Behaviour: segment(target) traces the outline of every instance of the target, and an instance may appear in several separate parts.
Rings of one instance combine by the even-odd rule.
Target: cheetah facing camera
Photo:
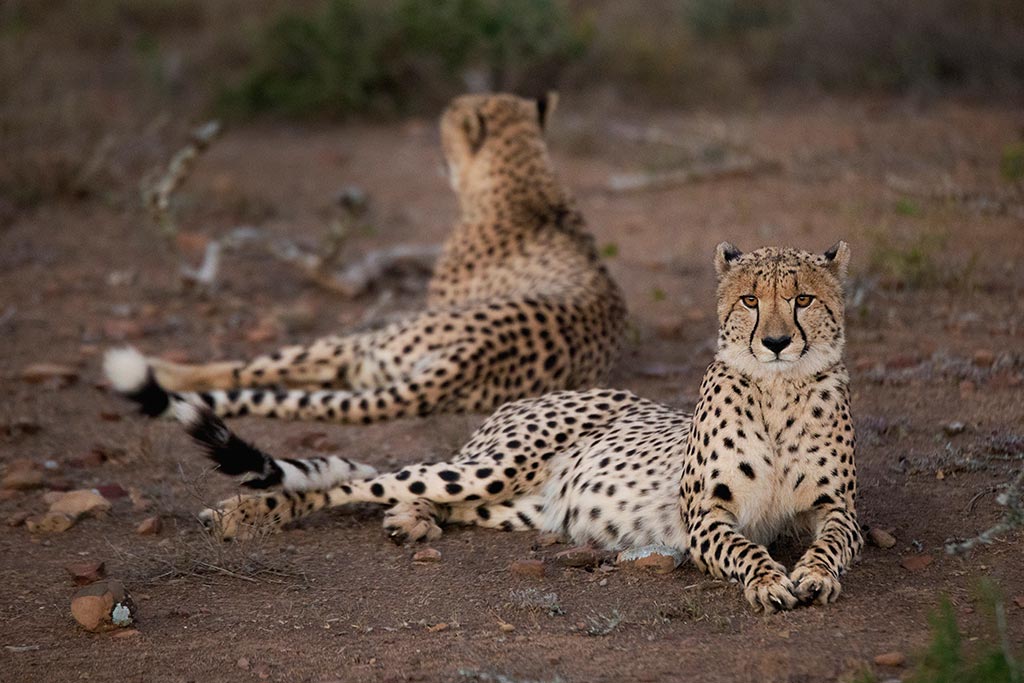
[[[701,384],[701,395],[692,416],[619,390],[562,391],[507,404],[490,417],[451,462],[410,465],[395,472],[348,481],[328,490],[314,490],[326,460],[274,459],[234,436],[209,409],[182,404],[180,419],[225,473],[252,472],[251,486],[281,483],[283,492],[227,499],[201,517],[225,537],[236,537],[259,525],[278,526],[319,509],[358,501],[388,504],[384,527],[399,540],[435,539],[446,521],[511,530],[540,529],[565,533],[578,543],[595,542],[614,549],[663,543],[688,553],[698,568],[715,576],[742,583],[746,599],[756,608],[771,612],[810,602],[829,603],[840,595],[839,578],[863,546],[855,511],[856,479],[847,372],[843,364],[844,334],[842,285],[849,257],[848,245],[842,242],[823,254],[767,247],[745,255],[725,242],[717,249],[719,349]],[[809,533],[814,540],[790,572],[771,557],[765,545],[792,527]]]
[[[321,338],[306,346],[291,346],[251,361],[185,365],[145,358],[133,349],[117,349],[107,353],[104,369],[114,388],[139,404],[145,415],[173,414],[172,405],[182,401],[207,405],[219,416],[263,415],[272,417],[362,423],[440,412],[489,411],[508,401],[561,389],[600,385],[619,347],[626,312],[619,290],[603,266],[578,210],[555,176],[541,132],[554,104],[554,95],[536,101],[500,94],[458,97],[440,118],[441,137],[450,178],[462,215],[443,249],[430,282],[426,309],[374,332]]]

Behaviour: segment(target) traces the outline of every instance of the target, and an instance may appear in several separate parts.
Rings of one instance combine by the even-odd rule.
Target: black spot
[[[727,485],[719,482],[715,487],[713,491],[713,496],[727,502],[732,501],[732,495],[731,491]]]
[[[504,488],[504,483],[500,481],[494,481],[489,483],[486,488],[487,492],[493,495],[500,493]]]
[[[374,483],[371,487],[371,492],[374,496],[378,497],[382,497],[384,494],[384,487],[379,483]]]
[[[493,472],[492,468],[480,468],[475,473],[478,478],[484,479],[490,477]]]
[[[420,481],[416,481],[409,485],[409,491],[414,494],[419,495],[423,494],[426,490],[426,487],[424,483]]]
[[[450,482],[459,481],[460,475],[458,472],[449,470],[444,470],[439,473],[439,476],[442,480]]]
[[[448,483],[445,488],[448,493],[452,495],[455,495],[463,491],[463,487],[456,483]]]
[[[746,462],[741,462],[739,466],[740,471],[746,476],[751,479],[755,478],[754,472],[750,464]]]

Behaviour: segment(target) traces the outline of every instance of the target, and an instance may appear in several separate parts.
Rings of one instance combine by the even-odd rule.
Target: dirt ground
[[[368,312],[416,307],[417,294],[402,293],[381,305],[378,293],[348,301],[324,292],[265,254],[252,250],[226,253],[218,291],[208,297],[181,291],[176,258],[157,240],[141,207],[105,197],[44,203],[0,230],[0,453],[5,464],[22,457],[51,465],[46,484],[57,489],[117,485],[150,501],[147,510],[121,495],[105,519],[87,519],[61,534],[33,535],[23,526],[0,525],[0,678],[4,681],[815,681],[850,680],[870,668],[879,681],[906,677],[909,669],[875,665],[874,656],[899,650],[913,666],[928,640],[928,615],[949,595],[967,640],[989,636],[974,590],[983,577],[994,579],[1008,599],[1010,636],[1019,648],[1024,634],[1024,546],[1017,532],[962,557],[944,553],[946,540],[973,536],[1001,518],[992,487],[1009,479],[1024,450],[1024,204],[999,175],[999,152],[1022,134],[1020,111],[945,103],[919,107],[905,102],[835,101],[778,105],[743,114],[584,112],[564,100],[550,139],[561,177],[572,188],[631,305],[632,333],[610,383],[683,409],[691,407],[715,341],[712,247],[725,238],[747,249],[770,243],[822,250],[844,237],[854,250],[847,322],[858,452],[861,522],[893,533],[895,548],[868,547],[845,579],[838,604],[767,617],[751,613],[736,587],[709,580],[687,565],[664,577],[622,570],[549,567],[544,579],[515,576],[507,568],[517,558],[550,558],[561,546],[534,549],[537,535],[454,528],[433,545],[443,556],[437,564],[412,563],[415,547],[396,547],[382,534],[380,509],[365,507],[317,515],[297,527],[255,542],[221,545],[207,540],[194,516],[199,508],[234,491],[232,480],[212,472],[174,423],[144,421],[98,384],[102,350],[127,341],[150,353],[197,359],[239,357],[360,324]],[[340,189],[356,184],[370,195],[369,227],[348,240],[345,258],[401,242],[438,243],[455,217],[455,203],[439,170],[440,154],[432,121],[397,125],[294,126],[257,124],[230,129],[203,160],[179,197],[183,230],[216,237],[243,222],[316,245]],[[458,447],[484,416],[437,416],[368,427],[238,420],[238,430],[272,452],[302,456],[329,450],[385,468],[444,457]],[[73,585],[63,567],[81,559],[105,560],[109,575],[123,579],[140,609],[136,635],[125,638],[83,632],[69,615]],[[777,171],[636,193],[609,192],[605,186],[613,174],[679,167],[693,156],[689,146],[707,156],[742,148],[782,163]],[[23,367],[45,361],[73,365],[80,376],[70,386],[21,380]],[[0,518],[45,510],[42,489],[2,496]],[[638,142],[608,121],[662,131],[678,145]],[[161,534],[139,537],[135,525],[153,513],[164,520]],[[906,557],[932,557],[924,568],[904,568]]]

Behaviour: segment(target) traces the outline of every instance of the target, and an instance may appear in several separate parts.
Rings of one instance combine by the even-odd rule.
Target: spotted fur
[[[348,482],[327,490],[231,498],[202,517],[227,538],[247,533],[254,525],[280,525],[319,509],[354,502],[377,502],[391,507],[384,520],[389,533],[404,541],[437,538],[445,521],[512,530],[535,529],[563,532],[578,542],[595,542],[613,549],[662,543],[686,552],[701,571],[742,584],[747,601],[765,611],[789,609],[802,602],[830,603],[840,594],[839,578],[863,546],[855,511],[856,477],[847,373],[842,360],[844,341],[842,280],[850,253],[844,242],[822,256],[789,249],[762,249],[746,255],[724,243],[716,253],[720,331],[717,357],[706,372],[693,416],[618,390],[562,391],[505,405],[489,418],[450,462],[410,465],[397,471]],[[785,530],[793,527],[810,533],[812,543],[791,571],[772,558],[765,546]],[[218,422],[210,411],[194,414],[195,425]],[[201,440],[210,427],[191,429]]]
[[[223,362],[191,366],[144,358],[132,350],[116,350],[107,357],[106,372],[116,389],[137,402],[148,416],[168,413],[176,401],[207,406],[220,416],[258,415],[279,418],[364,423],[439,412],[490,411],[509,401],[556,390],[601,385],[617,352],[624,327],[625,309],[619,289],[606,271],[572,199],[556,178],[542,135],[543,119],[552,109],[553,99],[527,100],[507,94],[457,97],[441,118],[441,136],[451,181],[459,202],[461,218],[447,241],[430,282],[426,309],[378,331],[321,338],[306,346],[291,346],[248,362]]]

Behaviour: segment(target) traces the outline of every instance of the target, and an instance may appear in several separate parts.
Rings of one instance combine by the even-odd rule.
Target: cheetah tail
[[[249,474],[242,484],[250,488],[263,489],[279,484],[286,490],[325,490],[345,481],[372,477],[377,474],[376,468],[336,456],[331,456],[309,459],[275,458],[237,436],[207,407],[194,405],[185,401],[174,402],[174,413],[189,434],[206,452],[224,474],[233,475]]]
[[[115,391],[137,404],[143,414],[151,417],[168,416],[174,396],[158,383],[152,368],[144,356],[131,346],[118,349],[110,349],[104,357],[103,371]]]

